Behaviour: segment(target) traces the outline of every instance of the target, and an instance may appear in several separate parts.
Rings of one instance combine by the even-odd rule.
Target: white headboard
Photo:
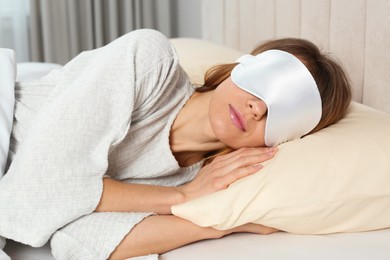
[[[202,6],[203,38],[218,43],[246,52],[250,51],[260,42],[271,39],[286,37],[298,37],[308,39],[317,44],[320,48],[329,53],[341,63],[346,70],[351,80],[354,100],[390,113],[390,0],[384,0],[247,0],[203,0]]]

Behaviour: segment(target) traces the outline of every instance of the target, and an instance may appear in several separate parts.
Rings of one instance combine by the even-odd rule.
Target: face
[[[219,140],[229,146],[233,148],[264,146],[265,145],[264,138],[267,112],[267,108],[265,103],[260,99],[241,89],[233,83],[230,77],[229,77],[216,88],[211,99],[209,109],[209,118],[212,129]]]

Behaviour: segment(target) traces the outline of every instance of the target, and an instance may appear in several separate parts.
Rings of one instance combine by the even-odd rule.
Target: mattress
[[[216,240],[208,241],[201,241],[172,251],[162,256],[160,260],[177,260],[181,259],[192,260],[198,259],[207,260],[225,259],[223,260],[244,259],[260,259],[275,260],[279,259],[300,260],[304,259],[329,260],[346,260],[351,259],[355,260],[372,259],[378,260],[390,259],[390,249],[389,245],[390,233],[390,229],[385,230],[357,233],[324,235],[298,235],[280,232],[269,235],[243,234],[236,234]]]
[[[260,259],[275,260],[279,259],[300,260],[305,259],[328,260],[330,259],[335,260],[342,259],[365,260],[370,259],[381,260],[390,259],[390,229],[357,233],[323,235],[297,235],[281,232],[268,235],[244,234],[234,234],[220,239],[201,241],[179,248],[165,254],[161,255],[160,260],[215,260]],[[34,248],[11,241],[8,241],[4,251],[13,259],[18,260],[52,260],[55,258],[51,255],[49,245],[39,248]]]

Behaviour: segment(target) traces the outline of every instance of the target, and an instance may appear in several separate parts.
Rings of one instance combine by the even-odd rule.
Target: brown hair
[[[327,54],[321,52],[316,45],[307,40],[296,38],[285,38],[281,39],[268,41],[260,45],[253,50],[251,54],[255,55],[270,49],[276,49],[288,52],[300,59],[304,63],[311,73],[317,84],[322,101],[322,116],[319,123],[310,133],[313,133],[340,120],[345,114],[351,100],[351,90],[348,78],[339,64]],[[198,92],[206,92],[214,89],[227,78],[229,77],[232,70],[238,63],[218,65],[211,68],[205,73],[205,84],[197,89]]]
[[[276,49],[288,52],[301,60],[306,66],[311,73],[317,84],[322,101],[322,116],[319,123],[310,133],[313,133],[332,124],[334,124],[344,116],[351,100],[351,90],[348,78],[339,64],[326,53],[322,53],[316,45],[307,40],[296,38],[282,38],[284,39],[271,40],[263,43],[256,47],[250,54],[256,55],[267,50]],[[206,72],[204,80],[205,82],[203,86],[197,88],[197,92],[206,92],[214,89],[227,78],[229,77],[232,70],[238,63],[218,65],[211,68]]]

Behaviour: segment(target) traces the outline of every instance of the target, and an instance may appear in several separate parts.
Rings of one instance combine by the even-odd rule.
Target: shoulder
[[[138,29],[130,32],[122,36],[113,42],[113,44],[124,46],[129,50],[131,50],[134,56],[135,60],[135,64],[141,64],[145,62],[150,67],[157,64],[164,60],[171,59],[169,60],[178,59],[176,51],[174,47],[167,37],[160,32],[155,30],[149,29]]]
[[[132,38],[130,39],[135,38],[139,40],[139,41],[143,41],[155,43],[169,42],[169,40],[165,35],[160,32],[156,30],[150,29],[137,29],[139,30],[134,30],[118,38],[119,39],[128,40],[126,39]]]
[[[158,31],[149,29],[141,29],[130,32],[115,41],[120,41],[119,45],[126,45],[131,51],[132,60],[134,67],[134,75],[135,107],[143,110],[157,109],[157,104],[166,98],[175,96],[174,92],[186,91],[185,89],[188,84],[186,75],[180,66],[178,55],[173,45],[167,37]]]

